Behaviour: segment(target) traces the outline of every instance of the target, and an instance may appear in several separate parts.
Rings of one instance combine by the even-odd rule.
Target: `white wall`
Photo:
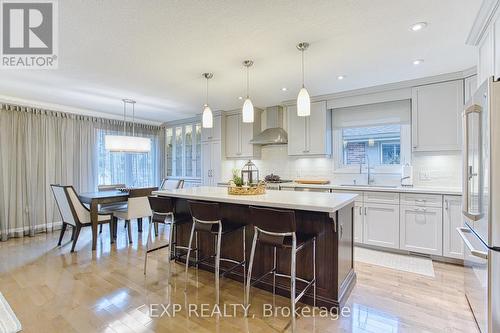
[[[278,174],[283,179],[307,178],[312,179],[328,179],[332,184],[352,183],[355,178],[359,184],[366,182],[367,173],[358,174],[335,173],[333,158],[297,158],[287,156],[287,145],[263,147],[260,160],[253,160],[259,169],[261,180],[266,175],[271,173]],[[414,185],[428,187],[451,187],[455,188],[461,186],[461,157],[460,152],[414,153],[412,157],[412,163],[414,167]],[[222,164],[221,180],[230,180],[233,168],[241,169],[247,160],[224,160]],[[374,174],[375,183],[380,183],[397,185],[400,181],[400,174]]]

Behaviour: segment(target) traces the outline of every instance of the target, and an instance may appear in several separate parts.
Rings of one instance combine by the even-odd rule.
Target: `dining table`
[[[98,221],[99,205],[123,202],[127,202],[129,195],[128,191],[110,190],[108,191],[104,191],[88,192],[79,194],[80,201],[90,206],[91,225],[92,233],[92,250],[96,250],[98,229]]]

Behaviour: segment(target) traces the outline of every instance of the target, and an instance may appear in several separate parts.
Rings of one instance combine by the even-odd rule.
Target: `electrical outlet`
[[[428,171],[420,171],[419,174],[419,179],[422,181],[427,181],[431,179],[431,173]]]

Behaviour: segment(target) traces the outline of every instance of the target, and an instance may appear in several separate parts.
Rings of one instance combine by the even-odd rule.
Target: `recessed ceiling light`
[[[410,30],[416,32],[424,29],[425,27],[426,29],[427,23],[425,22],[419,22],[410,26]]]
[[[344,75],[340,75],[338,76],[337,77],[338,80],[342,80],[346,77]]]
[[[422,59],[417,59],[413,61],[413,65],[419,65],[423,63],[425,61]]]
[[[238,100],[242,100],[243,98],[244,97],[240,96],[239,95]]]
[[[287,89],[288,88],[284,87],[280,89],[283,91],[287,91]]]

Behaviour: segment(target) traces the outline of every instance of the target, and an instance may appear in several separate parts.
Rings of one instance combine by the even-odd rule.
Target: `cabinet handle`
[[[364,212],[365,214],[363,215],[367,215],[367,207],[364,208]]]
[[[449,208],[449,201],[447,200],[445,200],[445,210],[448,210]]]
[[[362,215],[362,208],[360,205],[359,210],[359,215]]]
[[[340,224],[340,235],[339,239],[342,239],[343,235],[343,226],[344,225]]]

